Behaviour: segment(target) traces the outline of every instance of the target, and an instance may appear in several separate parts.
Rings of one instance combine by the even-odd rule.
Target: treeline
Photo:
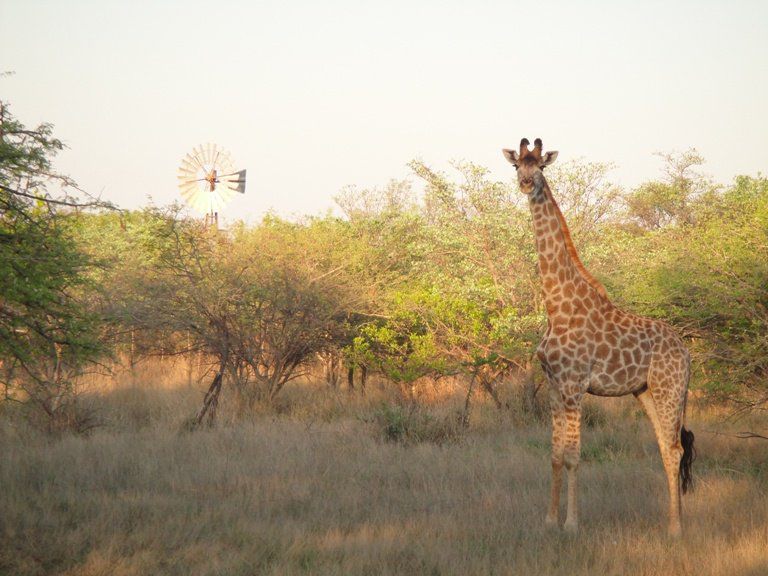
[[[422,162],[412,162],[412,179],[372,190],[345,189],[336,199],[341,216],[308,217],[298,223],[268,216],[256,225],[233,224],[226,230],[212,230],[175,207],[125,211],[65,195],[73,183],[51,172],[50,159],[61,147],[46,125],[27,131],[4,108],[0,149],[0,373],[7,403],[17,401],[34,406],[51,422],[71,422],[76,378],[95,367],[160,354],[200,354],[245,414],[259,403],[272,402],[286,385],[324,362],[331,380],[349,378],[359,388],[362,373],[375,373],[410,398],[418,381],[458,375],[504,406],[498,387],[511,378],[523,380],[528,402],[538,386],[533,354],[545,324],[528,206],[512,181],[494,182],[485,168],[458,162],[449,174],[435,172]],[[768,178],[741,176],[720,187],[698,172],[704,159],[692,151],[661,155],[662,175],[628,191],[610,182],[610,166],[580,160],[554,167],[547,175],[584,261],[618,305],[635,312],[668,320],[686,336],[695,358],[694,387],[743,407],[764,406],[768,395]],[[218,387],[198,418],[214,407]],[[50,191],[57,183],[66,187],[60,195]]]

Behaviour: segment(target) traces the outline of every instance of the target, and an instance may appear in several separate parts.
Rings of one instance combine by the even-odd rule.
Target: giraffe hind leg
[[[671,536],[679,536],[681,532],[681,523],[680,480],[681,464],[685,452],[681,439],[682,415],[683,407],[678,386],[674,386],[668,379],[663,377],[652,380],[650,372],[648,388],[636,394],[651,422],[656,436],[667,480],[669,493],[669,532]]]

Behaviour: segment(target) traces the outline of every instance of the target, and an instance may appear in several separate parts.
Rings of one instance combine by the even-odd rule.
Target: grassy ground
[[[768,575],[768,442],[707,433],[730,430],[711,415],[692,410],[689,419],[699,446],[697,491],[684,499],[684,538],[672,543],[665,536],[665,485],[650,428],[630,399],[590,405],[590,427],[585,430],[580,492],[582,528],[575,538],[543,528],[549,481],[548,431],[545,423],[527,422],[517,414],[501,414],[481,401],[476,403],[470,431],[457,432],[454,411],[461,399],[448,399],[413,413],[399,408],[381,408],[387,398],[373,391],[365,402],[325,389],[295,390],[282,401],[278,414],[266,412],[246,421],[223,418],[219,427],[194,433],[180,432],[182,420],[193,412],[202,394],[197,388],[124,385],[91,398],[105,425],[89,437],[46,438],[7,423],[0,433],[0,574],[123,575],[379,574],[642,575]],[[387,442],[387,435],[411,441]]]

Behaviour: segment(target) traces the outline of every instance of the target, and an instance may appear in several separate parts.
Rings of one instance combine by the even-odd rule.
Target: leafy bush
[[[377,436],[388,442],[411,444],[426,442],[440,444],[458,441],[465,431],[457,414],[439,417],[413,402],[407,406],[396,404],[385,404],[375,411],[371,420],[374,426]]]

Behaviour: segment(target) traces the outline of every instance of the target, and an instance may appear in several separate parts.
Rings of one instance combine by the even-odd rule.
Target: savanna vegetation
[[[461,161],[446,174],[414,160],[411,178],[374,189],[340,191],[337,213],[291,221],[270,215],[255,223],[214,230],[175,206],[126,211],[89,198],[50,165],[61,145],[48,125],[24,128],[2,104],[0,139],[0,461],[0,573],[17,574],[534,574],[763,574],[768,568],[768,518],[765,409],[768,405],[768,178],[740,174],[727,184],[716,184],[700,172],[705,160],[694,150],[659,155],[660,175],[630,190],[611,181],[611,166],[582,159],[554,166],[547,174],[583,260],[620,307],[669,321],[684,335],[695,361],[689,415],[700,445],[699,488],[685,503],[687,536],[671,550],[662,533],[663,480],[650,428],[630,398],[586,405],[584,532],[573,540],[542,528],[549,464],[545,393],[533,352],[545,325],[528,206],[511,181],[495,182],[484,167]]]

